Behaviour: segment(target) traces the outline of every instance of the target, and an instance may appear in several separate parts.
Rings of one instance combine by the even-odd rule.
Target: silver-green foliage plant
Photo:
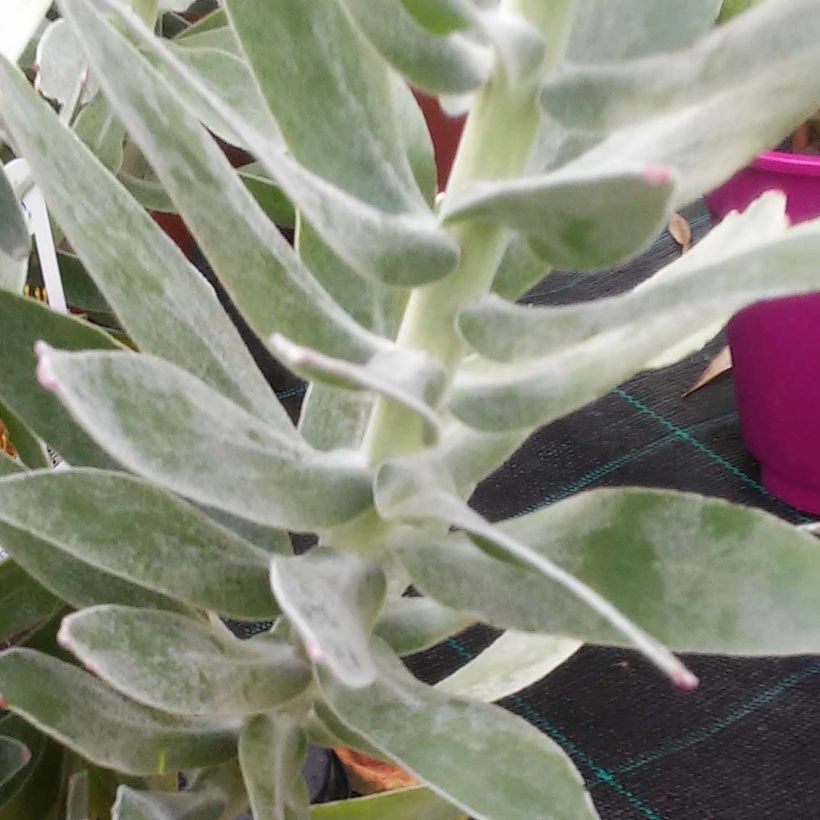
[[[540,426],[585,405],[643,369],[682,358],[740,307],[759,298],[819,288],[820,223],[788,228],[781,196],[768,195],[714,229],[696,248],[626,294],[560,307],[522,307],[514,301],[553,266],[594,271],[621,262],[645,248],[676,209],[715,186],[810,113],[820,98],[820,7],[815,0],[766,3],[716,29],[717,0],[380,0],[228,0],[201,24],[164,40],[122,1],[62,0],[62,21],[92,84],[83,110],[102,105],[153,171],[149,193],[179,211],[251,330],[309,386],[296,427],[260,374],[212,290],[134,198],[147,193],[37,93],[14,64],[0,62],[0,117],[16,154],[26,160],[100,307],[120,325],[120,335],[0,290],[0,409],[21,457],[0,463],[0,596],[0,640],[17,639],[0,657],[0,817],[219,818],[250,808],[255,818],[368,817],[584,818],[596,815],[578,772],[554,741],[491,702],[540,679],[584,641],[635,646],[682,689],[698,683],[672,651],[772,654],[820,652],[820,555],[812,538],[764,513],[693,495],[637,489],[594,490],[510,520],[491,524],[468,505],[472,491]],[[420,786],[395,794],[310,809],[299,772],[307,743],[349,746],[408,769]],[[434,688],[414,681],[399,659],[443,640],[479,620],[508,631],[470,664]],[[470,112],[448,188],[437,198],[432,144],[407,82]],[[256,196],[261,185],[294,210],[296,248],[287,243]],[[232,169],[211,134],[226,137],[254,155],[257,187]],[[274,621],[272,629],[244,643],[227,632],[221,617]],[[0,250],[17,266],[28,246],[14,218],[3,221]],[[294,556],[288,531],[316,533],[319,546]],[[61,470],[47,469],[45,443],[65,459]],[[2,187],[2,213],[14,214],[13,190]]]

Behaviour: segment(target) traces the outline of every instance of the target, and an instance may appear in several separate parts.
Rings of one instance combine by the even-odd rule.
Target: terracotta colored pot
[[[820,358],[820,297],[819,293],[769,300],[755,304],[738,313],[729,323],[729,340],[732,352],[734,385],[743,436],[750,451],[761,462],[761,482],[772,493],[790,505],[807,512],[820,515],[820,382],[817,375]],[[766,190],[782,190],[787,196],[787,213],[794,223],[820,216],[820,157],[774,152],[759,155],[753,163],[706,198],[715,216],[722,217],[731,210],[740,210]]]

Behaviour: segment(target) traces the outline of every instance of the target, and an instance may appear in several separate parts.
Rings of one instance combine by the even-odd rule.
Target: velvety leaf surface
[[[268,553],[231,533],[173,495],[143,481],[120,474],[89,470],[74,470],[62,472],[43,471],[0,481],[0,521],[18,538],[20,556],[34,571],[47,572],[56,584],[62,570],[65,583],[77,573],[78,585],[92,573],[103,573],[109,586],[117,579],[192,605],[237,617],[264,618],[277,613],[267,580]],[[28,553],[36,549],[36,558]]]
[[[226,721],[171,717],[128,700],[91,675],[75,667],[29,649],[12,648],[0,654],[0,687],[9,709],[25,718],[46,733],[94,763],[127,773],[144,775],[157,774],[187,767],[200,767],[223,761],[235,753],[236,726]]]
[[[582,779],[560,748],[531,725],[499,708],[447,695],[417,682],[388,650],[376,644],[379,674],[374,683],[362,690],[349,690],[323,669],[320,673],[321,688],[330,706],[341,721],[436,792],[477,818],[503,817],[512,820],[540,817],[557,819],[596,817],[595,811],[584,790]]]
[[[369,646],[370,634],[384,598],[386,586],[384,574],[378,566],[355,555],[319,547],[302,556],[293,558],[274,558],[271,564],[271,585],[282,610],[299,633],[311,658],[328,666],[347,686],[360,687],[372,682],[376,673]]]
[[[44,351],[39,365],[74,417],[119,462],[141,475],[197,502],[264,525],[305,531],[341,523],[354,517],[369,505],[371,493],[369,474],[355,453],[319,454],[294,437],[277,432],[175,366],[144,354],[72,354]]]
[[[270,638],[264,641],[244,642],[219,635],[206,624],[167,612],[118,606],[99,606],[74,613],[64,619],[58,637],[60,643],[78,657],[84,665],[123,694],[149,706],[176,714],[199,715],[244,715],[272,709],[291,699],[305,689],[310,680],[309,668],[290,645]]]

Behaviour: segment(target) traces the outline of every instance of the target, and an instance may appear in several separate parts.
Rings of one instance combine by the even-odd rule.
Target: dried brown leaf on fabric
[[[692,238],[691,229],[687,220],[680,214],[676,212],[671,217],[667,227],[668,232],[672,237],[681,247],[681,253],[685,253],[691,248]]]
[[[682,396],[686,397],[708,384],[722,374],[731,369],[732,365],[731,352],[730,347],[726,344],[709,363],[704,371],[696,381]]]

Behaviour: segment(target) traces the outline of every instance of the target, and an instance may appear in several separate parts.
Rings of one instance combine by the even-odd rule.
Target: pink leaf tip
[[[44,341],[38,340],[34,345],[34,351],[38,359],[36,370],[36,377],[41,386],[47,390],[54,391],[57,389],[57,380],[52,370],[50,357],[51,349]]]
[[[669,182],[671,178],[671,172],[670,168],[663,166],[648,165],[645,169],[644,174],[647,181],[654,184],[663,184]]]
[[[317,642],[313,641],[308,641],[305,645],[306,652],[310,660],[314,663],[320,663],[326,658],[321,648]]]
[[[699,684],[699,679],[689,670],[684,667],[674,673],[673,680],[675,686],[683,691],[688,692],[695,690]]]

